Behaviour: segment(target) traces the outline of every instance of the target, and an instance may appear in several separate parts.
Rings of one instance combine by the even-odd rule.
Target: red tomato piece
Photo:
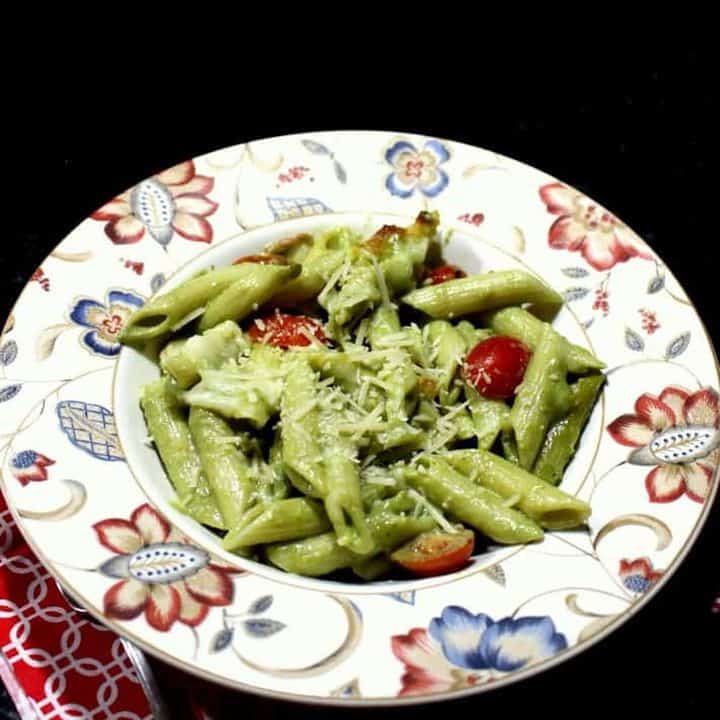
[[[521,383],[531,356],[531,351],[524,343],[507,336],[493,336],[478,343],[467,355],[464,367],[464,377],[470,383],[485,397],[492,399],[506,399],[512,397],[517,386]]]
[[[288,263],[287,259],[280,255],[268,253],[261,253],[259,254],[243,256],[233,261],[233,265],[246,263],[267,264],[287,265]]]
[[[468,530],[463,530],[456,533],[447,533],[431,532],[423,533],[399,548],[391,554],[391,559],[405,569],[419,576],[434,576],[452,572],[464,566],[468,561],[474,549],[474,533]]]
[[[324,343],[327,339],[320,324],[310,317],[303,315],[291,315],[277,311],[264,317],[253,321],[248,331],[250,338],[255,342],[264,342],[273,346],[282,348],[310,346],[311,342],[311,336]]]
[[[459,268],[453,265],[444,265],[431,269],[428,274],[427,283],[434,285],[440,284],[450,280],[465,277],[466,273]]]

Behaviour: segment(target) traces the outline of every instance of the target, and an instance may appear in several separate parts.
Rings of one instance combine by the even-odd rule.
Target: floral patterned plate
[[[655,594],[684,558],[707,517],[717,490],[719,406],[717,362],[701,321],[669,269],[635,233],[602,206],[547,175],[495,153],[444,140],[370,132],[341,132],[282,137],[225,149],[176,166],[147,179],[101,207],[68,236],[33,275],[5,325],[0,343],[0,450],[2,488],[32,548],[67,588],[106,624],[155,655],[212,681],[279,698],[339,704],[386,705],[453,698],[514,682],[571,657],[614,630]],[[600,348],[609,380],[562,487],[592,503],[593,513],[587,530],[549,533],[540,545],[491,549],[455,575],[427,580],[350,585],[298,578],[223,553],[214,537],[171,508],[168,486],[155,455],[143,444],[144,430],[137,406],[137,387],[152,370],[130,351],[120,352],[117,336],[130,313],[167,282],[175,283],[202,267],[253,251],[274,237],[335,224],[374,225],[392,218],[408,220],[422,208],[439,209],[448,238],[448,258],[470,270],[526,266],[565,294],[566,303],[557,323],[574,341]]]

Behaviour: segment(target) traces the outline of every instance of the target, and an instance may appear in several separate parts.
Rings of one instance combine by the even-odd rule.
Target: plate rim
[[[13,503],[9,500],[6,475],[0,471],[0,487],[18,531],[50,576],[70,591],[99,623],[133,643],[150,655],[184,672],[227,688],[277,700],[337,707],[382,707],[405,706],[462,699],[511,685],[557,667],[598,644],[633,618],[669,583],[695,546],[720,495],[720,464],[714,471],[710,492],[691,530],[658,581],[642,596],[636,599],[601,630],[542,661],[512,672],[491,682],[465,688],[407,696],[376,696],[343,698],[338,696],[291,693],[249,684],[213,673],[196,665],[189,665],[140,637],[116,620],[109,618],[94,608],[92,603],[70,583],[66,584],[61,571],[44,554]],[[351,136],[359,134],[388,138],[397,137],[434,138],[471,151],[484,151],[513,162],[531,171],[540,173],[583,195],[583,191],[547,172],[514,157],[479,145],[474,145],[443,136],[432,136],[416,131],[376,130],[327,130],[318,129],[267,137],[256,137],[230,145],[218,147],[180,162],[205,158],[211,154],[243,147],[253,143],[280,141],[315,136]],[[688,304],[699,324],[710,351],[716,373],[720,379],[720,362],[715,344],[693,300],[668,264],[663,262],[665,268],[677,282],[688,299]],[[6,318],[12,316],[31,284],[28,278],[7,313]],[[67,237],[90,217],[86,216],[63,237],[37,265],[44,263]],[[275,224],[275,221],[255,226],[225,238],[222,242],[241,236],[249,231]],[[651,244],[646,242],[659,260],[664,260]],[[321,214],[330,215],[356,212],[349,210]],[[393,214],[374,210],[367,214]],[[9,442],[4,452],[5,458],[11,449]],[[18,429],[8,435],[14,438]],[[110,366],[98,370],[114,370]]]

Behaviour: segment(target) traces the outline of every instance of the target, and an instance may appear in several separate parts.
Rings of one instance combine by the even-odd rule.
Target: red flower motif
[[[642,329],[649,335],[651,335],[661,327],[660,323],[657,320],[656,313],[646,309],[640,309],[639,312],[642,318]]]
[[[438,643],[434,642],[425,628],[413,628],[405,635],[396,635],[391,638],[392,653],[405,665],[405,671],[401,679],[402,687],[399,693],[400,697],[426,694],[458,689],[490,681],[492,674],[488,671],[472,671],[459,668],[448,661]]]
[[[485,217],[483,213],[478,212],[473,214],[469,213],[464,213],[458,216],[458,220],[476,226],[476,227],[483,223]]]
[[[55,461],[44,455],[34,450],[24,450],[15,454],[10,461],[10,468],[14,477],[24,486],[31,482],[38,482],[47,480],[48,476],[47,466],[54,465]]]
[[[662,571],[655,571],[652,562],[647,558],[641,558],[633,560],[620,559],[619,575],[625,587],[631,592],[638,595],[647,592],[662,576]]]
[[[608,425],[607,430],[615,441],[625,446],[637,448],[648,446],[657,434],[674,427],[681,428],[691,425],[720,427],[720,397],[714,389],[707,387],[693,393],[679,386],[667,386],[657,397],[647,393],[640,396],[635,403],[635,414],[621,415]],[[674,501],[685,494],[692,500],[702,503],[708,494],[715,470],[720,460],[720,449],[715,449],[706,456],[692,462],[682,463],[664,463],[660,461],[646,476],[646,488],[651,502],[665,503]]]
[[[302,166],[294,166],[288,169],[287,173],[279,173],[278,178],[281,183],[290,183],[296,180],[302,179],[310,170],[309,168]]]
[[[30,278],[30,282],[37,282],[41,287],[44,291],[49,292],[50,288],[50,283],[49,279],[46,275],[42,267],[38,267],[32,274]]]
[[[653,256],[643,241],[618,219],[605,209],[577,191],[555,181],[541,187],[539,192],[542,200],[546,205],[548,212],[559,216],[550,227],[548,239],[551,248],[580,252],[587,262],[597,270],[606,270],[633,257],[637,257],[652,260]]]
[[[211,606],[226,606],[232,603],[234,587],[227,574],[235,571],[228,566],[211,562],[193,574],[173,582],[162,584],[139,580],[134,577],[123,579],[111,586],[104,596],[104,612],[110,618],[126,620],[135,618],[144,612],[147,622],[157,630],[168,631],[176,621],[191,626],[197,626],[205,619]],[[187,545],[187,539],[172,529],[168,522],[147,503],[135,509],[129,520],[112,518],[98,522],[93,527],[101,544],[113,552],[123,556],[130,556],[149,545],[161,543],[181,543]]]
[[[162,245],[166,245],[175,232],[188,240],[210,243],[214,234],[211,225],[205,218],[216,211],[218,204],[206,197],[213,187],[214,179],[206,176],[196,175],[193,161],[186,161],[145,180],[130,190],[118,196],[94,212],[90,217],[100,221],[107,221],[104,231],[114,244],[127,244],[139,242],[147,231]]]

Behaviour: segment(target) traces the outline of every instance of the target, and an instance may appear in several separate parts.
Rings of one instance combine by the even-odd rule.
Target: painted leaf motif
[[[243,622],[243,628],[248,635],[258,638],[267,638],[283,630],[287,626],[279,621],[268,619],[251,619]]]
[[[281,197],[267,197],[267,204],[273,215],[276,220],[282,220],[291,219],[332,212],[330,208],[321,201],[315,198],[307,197],[293,197],[289,198]]]
[[[576,287],[567,288],[563,293],[566,302],[570,303],[571,302],[577,301],[585,297],[590,292],[588,288],[578,286]]]
[[[503,587],[505,587],[506,583],[506,574],[504,568],[498,564],[486,569],[483,572],[487,577]]]
[[[641,352],[645,346],[644,341],[640,335],[636,332],[629,328],[626,328],[625,333],[625,343],[628,348],[633,351],[637,352]]]
[[[129,571],[134,578],[144,583],[168,584],[194,575],[209,563],[209,555],[201,549],[191,545],[180,543],[153,543],[142,548],[132,555],[129,561]]]
[[[334,171],[337,179],[341,184],[345,184],[347,180],[347,174],[342,164],[335,160],[333,162]]]
[[[247,611],[248,614],[260,614],[266,611],[272,606],[273,602],[273,595],[265,595],[255,600],[250,606]]]
[[[674,359],[684,353],[688,347],[691,339],[691,334],[689,331],[680,335],[671,341],[667,346],[665,353],[665,359],[668,360]]]
[[[17,343],[13,340],[9,340],[0,347],[0,364],[6,366],[7,366],[13,363],[17,357],[18,351]]]
[[[48,327],[37,336],[35,346],[35,352],[37,360],[45,360],[52,354],[57,339],[62,332],[70,327],[68,324],[57,324]]]
[[[398,602],[405,604],[411,605],[411,606],[415,604],[416,591],[404,591],[402,592],[389,593],[387,596]]]
[[[657,275],[650,280],[647,289],[647,293],[652,294],[656,293],[663,289],[665,285],[665,275]]]
[[[322,144],[318,142],[313,140],[306,139],[301,141],[303,146],[310,152],[317,155],[330,155],[331,151],[327,147]]]
[[[8,385],[0,389],[0,403],[8,401],[14,398],[20,391],[23,385],[19,384],[11,384],[13,385]]]
[[[126,555],[117,555],[102,563],[97,570],[108,577],[117,578],[126,578],[130,576],[130,556]]]
[[[62,430],[73,445],[96,458],[105,461],[124,461],[124,456],[120,447],[113,413],[108,409],[100,405],[73,400],[57,402],[56,411]]]
[[[580,267],[568,267],[562,269],[563,274],[568,277],[576,279],[585,277],[589,276],[589,272],[587,269]]]
[[[234,628],[224,628],[215,635],[212,642],[210,652],[214,653],[222,651],[230,645],[233,639],[234,633]]]
[[[583,328],[587,329],[592,326],[594,322],[594,318],[592,317],[587,320],[585,320],[582,324]]]
[[[153,293],[158,291],[164,284],[166,279],[164,273],[156,273],[152,278],[150,283],[151,289]]]
[[[331,692],[331,697],[341,697],[352,698],[363,697],[359,686],[359,682],[358,678],[354,678],[354,679],[340,686]]]

